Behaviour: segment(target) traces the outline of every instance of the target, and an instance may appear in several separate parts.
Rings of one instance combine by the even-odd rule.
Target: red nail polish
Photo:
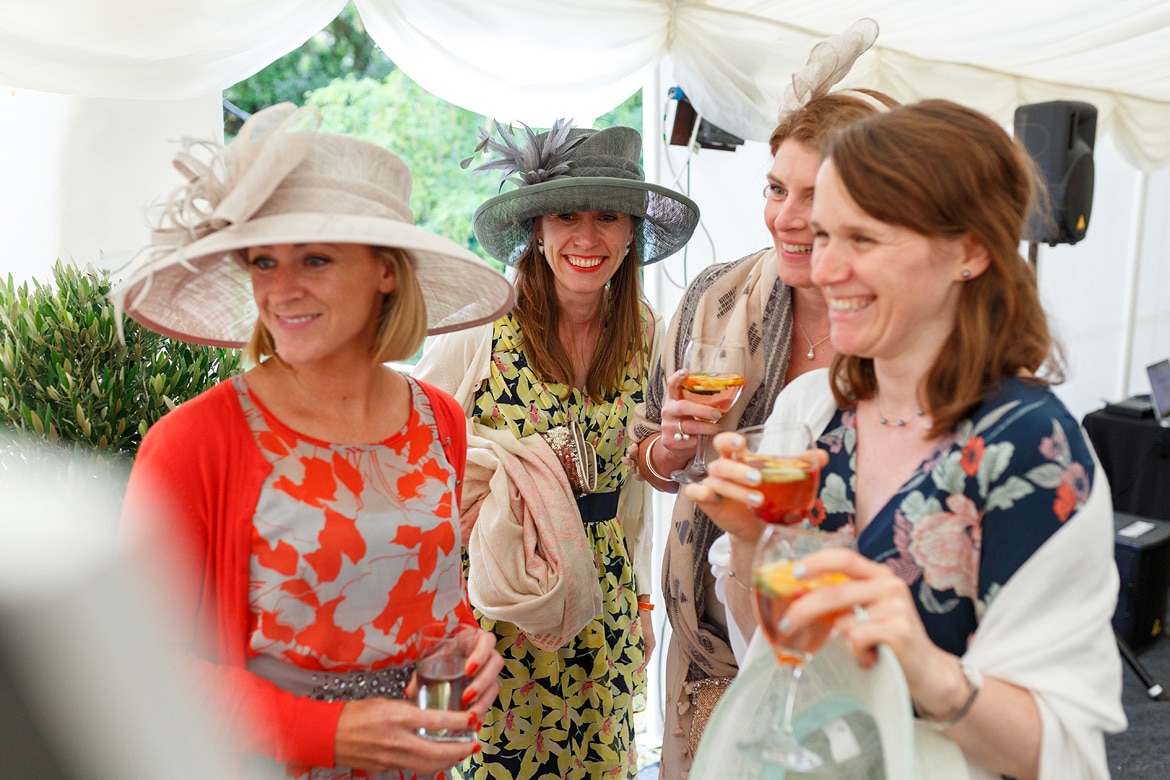
[[[463,705],[467,705],[476,698],[477,694],[475,690],[471,688],[467,688],[464,693],[461,700]]]
[[[474,676],[479,667],[478,663],[474,662],[468,662],[465,669],[465,676],[470,677]]]
[[[478,720],[476,714],[473,712],[469,714],[468,727],[474,730],[478,730]]]
[[[481,750],[481,746],[477,741],[473,746],[472,750],[472,754],[475,754],[480,752]]]

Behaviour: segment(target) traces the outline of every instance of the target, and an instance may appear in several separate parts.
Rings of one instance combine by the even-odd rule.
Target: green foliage
[[[324,118],[323,130],[359,136],[397,152],[411,168],[414,183],[410,205],[418,224],[465,246],[501,268],[480,249],[470,224],[475,208],[500,190],[498,175],[474,176],[459,166],[459,161],[472,155],[479,140],[478,129],[487,125],[488,119],[444,101],[421,88],[396,68],[368,36],[359,15],[351,2],[333,22],[299,48],[225,91],[225,98],[248,114],[282,101],[319,108]],[[598,128],[622,124],[642,129],[642,100],[640,90],[594,124]],[[510,117],[496,117],[506,123]]]
[[[177,405],[239,370],[239,351],[196,346],[161,336],[127,319],[124,344],[118,338],[113,306],[108,297],[110,286],[105,274],[59,262],[53,267],[53,284],[15,285],[11,275],[0,287],[0,417],[9,431],[25,432],[68,452],[96,453],[97,460],[122,467],[131,460],[148,427]],[[13,444],[0,445],[0,461],[6,453],[26,459],[28,451],[19,446],[20,438],[12,438]]]
[[[305,104],[319,109],[323,117],[323,130],[357,136],[390,149],[403,158],[411,170],[414,182],[410,205],[418,224],[477,252],[478,248],[471,225],[471,216],[478,205],[498,191],[499,176],[473,176],[459,165],[460,160],[471,155],[478,140],[477,129],[486,124],[486,118],[441,100],[420,87],[400,70],[394,70],[382,80],[347,77],[310,93]]]
[[[394,69],[394,65],[367,35],[359,14],[350,2],[336,18],[299,48],[278,59],[257,73],[225,90],[224,97],[236,106],[249,114],[268,106],[287,101],[301,106],[309,93],[335,79],[350,75],[360,78],[367,77],[380,80]]]

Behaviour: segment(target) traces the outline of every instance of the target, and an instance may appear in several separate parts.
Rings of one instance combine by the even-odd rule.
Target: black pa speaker
[[[1167,601],[1170,588],[1170,522],[1115,511],[1115,558],[1120,580],[1118,604],[1112,621],[1115,633],[1135,651],[1139,651],[1150,645],[1166,629],[1163,622],[1167,614]]]
[[[1054,101],[1017,107],[1014,117],[1015,136],[1035,161],[1048,189],[1048,208],[1038,208],[1031,217],[1026,228],[1025,240],[1053,245],[1063,243],[1074,244],[1084,238],[1090,218],[1094,185],[1093,151],[1095,140],[1097,109],[1085,102]]]

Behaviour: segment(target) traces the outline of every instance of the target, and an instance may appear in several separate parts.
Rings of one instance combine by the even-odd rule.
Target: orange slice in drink
[[[752,463],[761,473],[762,481],[772,483],[783,483],[800,481],[807,478],[811,469],[808,462],[797,459],[769,458],[768,457],[761,462]]]
[[[797,561],[777,561],[763,567],[756,574],[757,583],[771,592],[781,597],[793,599],[817,589],[846,582],[850,579],[846,574],[839,572],[828,572],[802,579],[795,578],[792,573]]]
[[[745,380],[743,376],[731,373],[732,374],[691,374],[683,382],[683,387],[690,392],[701,395],[711,395],[719,393],[731,387],[743,385]]]

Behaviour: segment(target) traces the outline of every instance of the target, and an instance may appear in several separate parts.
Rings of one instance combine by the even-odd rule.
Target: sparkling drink
[[[798,634],[781,638],[778,627],[785,613],[795,600],[814,590],[848,581],[848,576],[838,572],[829,572],[810,578],[798,579],[791,575],[797,560],[779,560],[765,565],[757,570],[754,581],[755,607],[758,620],[780,664],[800,666],[807,662],[827,640],[840,613],[832,613],[821,617],[808,628]]]
[[[684,399],[705,405],[725,413],[734,405],[743,390],[744,377],[737,373],[710,374],[704,373],[692,373],[682,382],[682,395]]]
[[[421,709],[428,709],[462,710],[462,699],[468,680],[464,673],[465,658],[456,654],[434,656],[423,658],[415,668],[419,684],[418,702]],[[466,732],[452,733],[445,729],[436,731],[424,731],[423,736],[440,741],[465,740],[469,738]]]
[[[753,507],[754,513],[762,520],[769,523],[791,525],[800,522],[814,503],[819,483],[819,468],[805,460],[797,458],[772,456],[754,453],[745,453],[742,457],[743,462],[757,469],[761,473],[762,483],[756,487],[763,494],[764,500],[759,506]]]

